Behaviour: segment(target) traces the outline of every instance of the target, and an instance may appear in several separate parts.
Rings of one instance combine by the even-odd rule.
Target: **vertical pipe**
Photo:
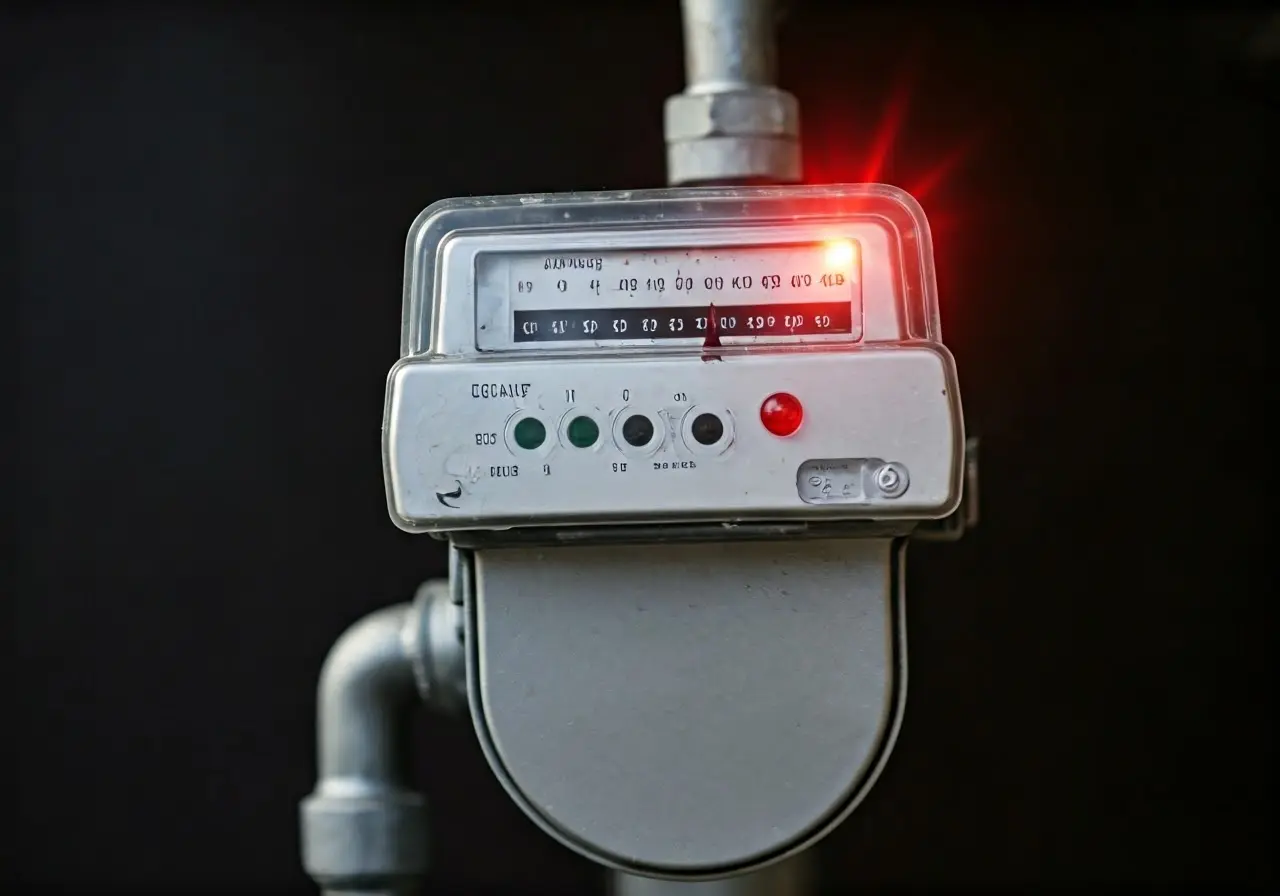
[[[406,784],[403,732],[407,725],[407,712],[418,696],[411,660],[403,641],[403,632],[411,610],[409,603],[375,611],[351,627],[332,647],[322,670],[317,702],[318,770],[321,781],[338,779],[366,781],[378,785],[402,786]]]
[[[766,0],[682,0],[687,91],[691,93],[773,86],[776,76],[776,48],[774,36],[772,4]]]
[[[424,800],[408,787],[406,740],[409,711],[418,694],[406,632],[416,631],[418,608],[406,604],[377,611],[356,623],[341,636],[325,660],[318,691],[318,778],[315,790],[300,806],[303,866],[325,896],[398,896],[413,892],[427,870],[427,820]]]
[[[685,91],[669,98],[664,108],[664,130],[667,147],[668,181],[671,185],[724,185],[798,182],[801,178],[798,104],[792,95],[776,87],[777,51],[774,32],[775,18],[772,0],[682,0],[686,80]]]

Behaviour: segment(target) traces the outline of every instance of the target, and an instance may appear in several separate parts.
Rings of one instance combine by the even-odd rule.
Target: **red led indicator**
[[[765,428],[771,433],[780,437],[786,437],[792,435],[799,429],[803,420],[803,408],[799,400],[791,394],[779,392],[770,396],[761,404],[760,417]]]

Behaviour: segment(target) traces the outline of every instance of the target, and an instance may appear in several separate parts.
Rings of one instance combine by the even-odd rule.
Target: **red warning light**
[[[803,420],[803,408],[799,400],[795,396],[788,393],[780,392],[767,397],[760,407],[761,422],[768,431],[776,436],[785,437],[792,435],[799,429]]]

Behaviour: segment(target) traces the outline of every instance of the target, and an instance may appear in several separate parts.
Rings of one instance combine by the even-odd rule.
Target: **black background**
[[[13,213],[7,309],[14,310],[12,557],[4,601],[4,767],[10,776],[0,882],[79,891],[308,891],[297,854],[295,803],[314,782],[313,688],[322,657],[343,626],[444,570],[439,544],[400,533],[385,516],[378,436],[385,372],[397,356],[402,248],[409,222],[429,202],[449,195],[656,186],[664,179],[660,105],[683,86],[678,5],[658,4],[150,5],[76,4],[11,6],[0,21],[10,132],[4,164]],[[910,587],[911,699],[903,736],[886,773],[860,811],[820,848],[829,887],[1204,881],[1275,886],[1266,833],[1273,815],[1264,496],[1270,339],[1263,311],[1274,299],[1275,111],[1230,61],[1240,30],[1229,19],[1035,15],[994,8],[873,13],[833,2],[796,5],[781,35],[782,81],[800,98],[810,181],[879,179],[919,191],[934,223],[946,336],[959,361],[967,413],[983,435],[983,526],[959,544],[913,549]],[[419,779],[433,801],[436,890],[580,891],[601,874],[538,832],[499,791],[465,721],[421,719]]]

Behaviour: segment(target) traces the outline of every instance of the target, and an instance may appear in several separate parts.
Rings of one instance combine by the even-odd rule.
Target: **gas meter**
[[[412,226],[407,255],[401,358],[390,373],[384,431],[386,485],[391,516],[402,529],[475,541],[583,538],[662,528],[666,539],[713,526],[898,523],[946,517],[960,502],[963,434],[954,362],[941,342],[929,230],[920,206],[905,192],[884,185],[822,187],[689,189],[447,200],[429,207]]]
[[[848,813],[870,786],[892,746],[905,695],[900,549],[916,525],[951,515],[961,501],[964,436],[954,362],[941,341],[929,229],[918,203],[895,187],[858,186],[714,188],[459,199],[434,204],[413,224],[407,251],[401,357],[390,372],[384,423],[385,478],[390,515],[403,530],[445,538],[451,543],[453,607],[460,607],[467,699],[482,749],[503,787],[534,822],[571,849],[627,874],[678,879],[715,878],[765,866],[814,842]]]

